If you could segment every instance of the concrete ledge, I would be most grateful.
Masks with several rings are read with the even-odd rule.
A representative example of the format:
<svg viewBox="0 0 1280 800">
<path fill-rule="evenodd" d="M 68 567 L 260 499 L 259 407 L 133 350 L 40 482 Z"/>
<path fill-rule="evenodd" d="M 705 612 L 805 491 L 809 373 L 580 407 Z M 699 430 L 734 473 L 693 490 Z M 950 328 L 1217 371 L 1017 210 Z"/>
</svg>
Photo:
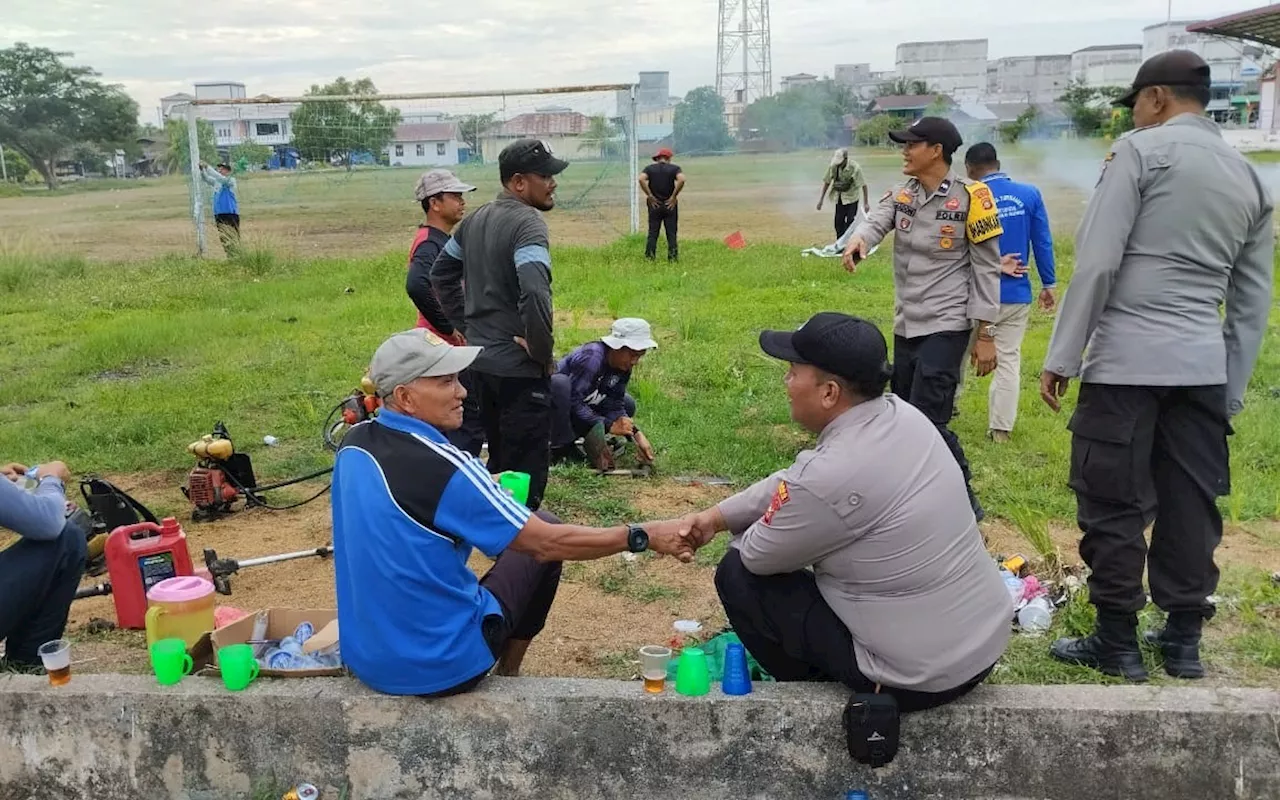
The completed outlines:
<svg viewBox="0 0 1280 800">
<path fill-rule="evenodd" d="M 275 776 L 283 783 L 306 779 L 335 799 L 339 787 L 350 785 L 350 800 L 370 798 L 805 798 L 842 798 L 846 788 L 869 787 L 873 800 L 993 799 L 1006 800 L 1273 800 L 1280 797 L 1280 693 L 1262 690 L 1103 687 L 983 687 L 953 706 L 904 718 L 902 750 L 892 766 L 873 774 L 847 757 L 839 719 L 847 693 L 832 686 L 766 685 L 745 698 L 643 696 L 637 683 L 551 679 L 494 679 L 473 695 L 435 701 L 382 697 L 347 679 L 261 681 L 242 694 L 227 693 L 216 680 L 191 678 L 168 690 L 143 677 L 88 674 L 57 690 L 38 677 L 0 676 L 0 800 L 183 798 L 193 800 L 247 796 L 254 781 Z"/>
</svg>

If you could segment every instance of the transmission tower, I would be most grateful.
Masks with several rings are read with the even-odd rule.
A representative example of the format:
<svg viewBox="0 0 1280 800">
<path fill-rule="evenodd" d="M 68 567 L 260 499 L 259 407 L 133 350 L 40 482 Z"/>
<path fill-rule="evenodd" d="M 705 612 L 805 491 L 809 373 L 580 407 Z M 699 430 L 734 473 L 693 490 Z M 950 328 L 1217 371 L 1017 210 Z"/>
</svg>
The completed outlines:
<svg viewBox="0 0 1280 800">
<path fill-rule="evenodd" d="M 769 6 L 768 0 L 719 0 L 717 78 L 716 82 L 717 92 L 727 104 L 739 104 L 743 106 L 772 93 L 771 44 Z"/>
</svg>

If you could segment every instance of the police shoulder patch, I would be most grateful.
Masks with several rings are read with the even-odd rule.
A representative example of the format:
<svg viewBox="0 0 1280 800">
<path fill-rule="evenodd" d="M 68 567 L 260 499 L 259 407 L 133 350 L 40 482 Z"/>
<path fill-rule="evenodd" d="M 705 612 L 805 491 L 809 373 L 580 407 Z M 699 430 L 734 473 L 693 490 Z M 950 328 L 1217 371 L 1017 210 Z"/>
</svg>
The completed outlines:
<svg viewBox="0 0 1280 800">
<path fill-rule="evenodd" d="M 785 480 L 780 480 L 778 485 L 772 497 L 769 505 L 763 517 L 763 521 L 766 525 L 770 524 L 778 510 L 790 500 L 789 490 Z"/>
<path fill-rule="evenodd" d="M 966 217 L 966 235 L 970 242 L 980 243 L 1001 235 L 1003 231 L 991 191 L 985 184 L 979 181 L 964 184 L 969 194 L 970 203 Z"/>
</svg>

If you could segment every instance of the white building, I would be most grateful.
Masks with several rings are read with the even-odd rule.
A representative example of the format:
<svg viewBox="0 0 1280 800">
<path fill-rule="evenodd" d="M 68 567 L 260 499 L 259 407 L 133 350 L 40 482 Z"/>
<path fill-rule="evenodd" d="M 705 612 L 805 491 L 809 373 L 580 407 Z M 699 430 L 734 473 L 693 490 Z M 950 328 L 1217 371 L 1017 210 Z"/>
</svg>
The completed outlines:
<svg viewBox="0 0 1280 800">
<path fill-rule="evenodd" d="M 1240 116 L 1238 107 L 1245 102 L 1244 95 L 1254 93 L 1261 71 L 1257 62 L 1262 56 L 1262 48 L 1236 39 L 1186 31 L 1188 26 L 1194 22 L 1185 20 L 1148 26 L 1144 29 L 1143 58 L 1149 58 L 1170 49 L 1185 49 L 1198 53 L 1208 64 L 1211 71 L 1211 99 L 1207 112 L 1220 121 Z"/>
<path fill-rule="evenodd" d="M 1055 102 L 1067 88 L 1071 78 L 1072 55 L 1039 55 L 1001 58 L 989 62 L 987 72 L 987 89 L 984 100 L 999 103 L 1019 103 L 1038 104 Z"/>
<path fill-rule="evenodd" d="M 460 163 L 459 150 L 467 147 L 460 141 L 457 123 L 447 122 L 399 124 L 391 142 L 385 150 L 391 166 L 451 166 Z"/>
<path fill-rule="evenodd" d="M 1071 54 L 1071 78 L 1075 81 L 1081 81 L 1092 87 L 1115 87 L 1130 86 L 1143 59 L 1143 46 L 1136 44 L 1126 45 L 1103 45 L 1086 47 Z"/>
<path fill-rule="evenodd" d="M 806 73 L 799 73 L 782 77 L 780 83 L 780 91 L 785 91 L 802 86 L 815 84 L 818 80 L 817 76 Z"/>
<path fill-rule="evenodd" d="M 250 103 L 246 102 L 196 106 L 198 118 L 209 121 L 214 128 L 216 145 L 220 148 L 228 148 L 247 142 L 271 146 L 289 144 L 293 138 L 290 115 L 299 107 L 298 103 Z M 194 84 L 195 94 L 180 93 L 161 98 L 161 114 L 166 120 L 175 114 L 185 117 L 185 106 L 192 100 L 238 100 L 247 99 L 244 83 L 225 81 Z"/>
<path fill-rule="evenodd" d="M 901 43 L 896 48 L 896 73 L 903 79 L 924 81 L 930 91 L 948 95 L 958 102 L 979 101 L 987 90 L 988 40 L 983 39 Z"/>
</svg>

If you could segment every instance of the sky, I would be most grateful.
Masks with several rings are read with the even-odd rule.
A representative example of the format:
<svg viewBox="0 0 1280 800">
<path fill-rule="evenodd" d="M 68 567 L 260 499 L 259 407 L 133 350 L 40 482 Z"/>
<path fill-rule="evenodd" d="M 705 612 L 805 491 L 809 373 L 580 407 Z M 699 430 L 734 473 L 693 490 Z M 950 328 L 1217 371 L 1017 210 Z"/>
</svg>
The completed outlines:
<svg viewBox="0 0 1280 800">
<path fill-rule="evenodd" d="M 673 95 L 715 82 L 717 3 L 713 0 L 473 0 L 443 4 L 440 0 L 363 0 L 358 4 L 316 0 L 218 0 L 210 4 L 168 0 L 5 0 L 3 47 L 15 41 L 74 53 L 74 62 L 93 66 L 109 82 L 121 84 L 139 103 L 141 120 L 155 121 L 160 96 L 190 89 L 195 81 L 233 80 L 245 83 L 249 94 L 291 95 L 338 76 L 371 77 L 381 92 L 452 91 L 634 81 L 639 70 L 669 70 Z M 1166 20 L 1167 0 L 1072 0 L 1069 4 L 1012 0 L 772 0 L 771 9 L 774 85 L 781 76 L 801 72 L 830 74 L 835 63 L 871 62 L 873 70 L 892 70 L 897 42 L 954 38 L 989 38 L 989 57 L 1064 53 L 1095 44 L 1141 43 L 1143 26 Z M 1172 0 L 1173 19 L 1206 19 L 1264 5 L 1261 0 Z"/>
</svg>

